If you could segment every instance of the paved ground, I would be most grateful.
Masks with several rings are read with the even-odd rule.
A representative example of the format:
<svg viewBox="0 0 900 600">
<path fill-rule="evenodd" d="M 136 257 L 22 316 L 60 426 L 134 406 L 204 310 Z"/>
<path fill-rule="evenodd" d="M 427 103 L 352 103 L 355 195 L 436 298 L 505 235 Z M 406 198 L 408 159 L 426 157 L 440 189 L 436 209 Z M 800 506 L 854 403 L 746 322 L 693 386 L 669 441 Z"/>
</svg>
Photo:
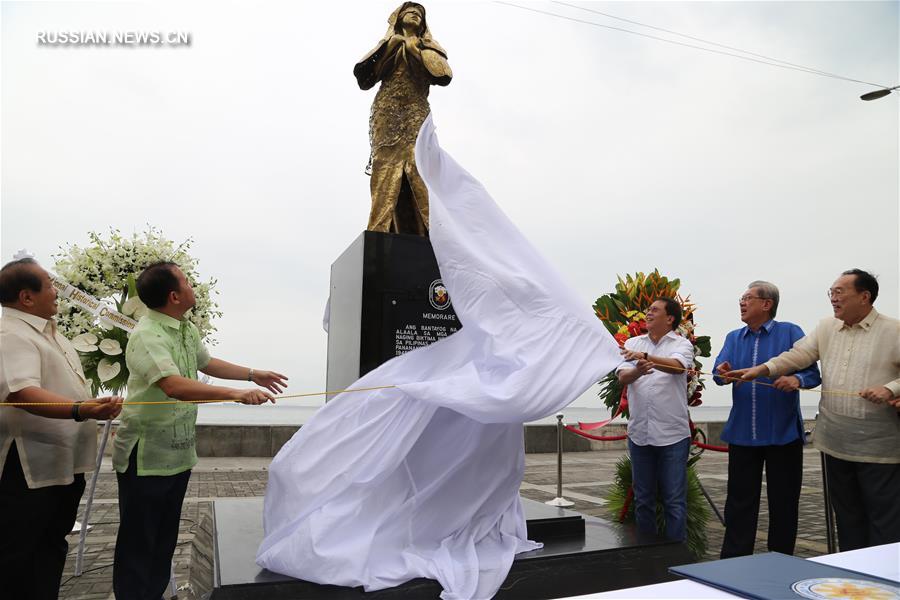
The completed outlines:
<svg viewBox="0 0 900 600">
<path fill-rule="evenodd" d="M 203 458 L 193 472 L 184 505 L 178 546 L 175 556 L 176 578 L 179 599 L 194 599 L 196 595 L 189 582 L 188 572 L 191 567 L 191 544 L 203 515 L 209 513 L 212 502 L 219 498 L 263 496 L 266 483 L 269 458 Z M 118 519 L 116 481 L 108 463 L 99 479 L 91 521 L 94 526 L 88 537 L 84 562 L 85 571 L 81 577 L 73 577 L 77 536 L 70 536 L 70 556 L 64 572 L 60 598 L 68 600 L 112 600 L 112 563 Z M 612 483 L 615 463 L 623 453 L 622 449 L 568 453 L 564 455 L 563 495 L 575 503 L 574 510 L 594 516 L 609 517 L 603 498 Z M 800 504 L 800 530 L 796 554 L 805 558 L 826 553 L 819 453 L 810 449 L 804 453 L 804 481 Z M 556 497 L 556 454 L 527 454 L 526 459 L 526 475 L 520 491 L 524 497 L 542 501 Z M 701 481 L 717 506 L 723 511 L 726 491 L 727 456 L 721 453 L 707 452 L 697 466 Z M 709 541 L 708 559 L 716 559 L 724 531 L 713 516 L 708 529 Z M 766 552 L 767 504 L 763 498 L 757 540 L 757 551 Z"/>
</svg>

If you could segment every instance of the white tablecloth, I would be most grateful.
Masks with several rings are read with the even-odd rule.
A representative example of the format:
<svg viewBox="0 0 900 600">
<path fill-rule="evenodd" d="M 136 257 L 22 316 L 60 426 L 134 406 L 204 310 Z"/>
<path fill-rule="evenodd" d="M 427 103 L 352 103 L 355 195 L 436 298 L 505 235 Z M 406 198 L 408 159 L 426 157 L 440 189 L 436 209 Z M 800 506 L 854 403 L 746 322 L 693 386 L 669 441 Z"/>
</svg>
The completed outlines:
<svg viewBox="0 0 900 600">
<path fill-rule="evenodd" d="M 817 557 L 808 560 L 856 571 L 900 582 L 900 543 L 895 543 Z M 685 579 L 677 581 L 572 597 L 562 600 L 605 599 L 733 599 L 739 597 L 709 586 Z"/>
</svg>

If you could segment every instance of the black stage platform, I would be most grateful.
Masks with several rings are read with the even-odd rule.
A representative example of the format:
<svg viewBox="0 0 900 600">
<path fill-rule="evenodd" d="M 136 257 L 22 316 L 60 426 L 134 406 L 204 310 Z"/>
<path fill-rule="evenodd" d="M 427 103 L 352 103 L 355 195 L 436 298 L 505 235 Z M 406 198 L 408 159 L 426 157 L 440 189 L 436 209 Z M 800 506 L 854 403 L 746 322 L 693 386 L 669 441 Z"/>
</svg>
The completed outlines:
<svg viewBox="0 0 900 600">
<path fill-rule="evenodd" d="M 544 548 L 518 555 L 505 582 L 495 598 L 522 600 L 556 598 L 605 591 L 678 579 L 667 572 L 669 566 L 695 562 L 684 545 L 641 534 L 632 526 L 624 526 L 523 498 L 530 539 L 543 542 Z M 262 538 L 262 516 L 263 498 L 218 500 L 214 502 L 214 579 L 211 600 L 358 599 L 385 599 L 437 598 L 442 590 L 434 580 L 416 579 L 395 588 L 366 593 L 362 589 L 316 584 L 291 578 L 262 569 L 254 563 L 255 553 Z"/>
</svg>

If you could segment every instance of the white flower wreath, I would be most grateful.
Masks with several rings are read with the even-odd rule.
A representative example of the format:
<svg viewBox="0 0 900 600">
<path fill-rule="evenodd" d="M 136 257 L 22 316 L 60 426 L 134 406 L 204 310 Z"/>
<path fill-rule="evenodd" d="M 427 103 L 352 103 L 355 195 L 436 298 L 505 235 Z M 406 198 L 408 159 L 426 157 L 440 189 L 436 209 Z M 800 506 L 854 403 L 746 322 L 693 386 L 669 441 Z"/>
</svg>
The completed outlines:
<svg viewBox="0 0 900 600">
<path fill-rule="evenodd" d="M 115 305 L 120 312 L 137 320 L 147 313 L 148 309 L 137 297 L 134 280 L 144 267 L 154 262 L 165 260 L 177 263 L 195 290 L 196 306 L 187 316 L 198 328 L 208 343 L 215 344 L 208 336 L 216 330 L 211 321 L 223 315 L 211 296 L 215 293 L 216 279 L 201 281 L 197 269 L 197 261 L 187 253 L 193 241 L 189 239 L 177 245 L 164 237 L 159 229 L 151 226 L 145 231 L 125 238 L 117 229 L 111 229 L 106 238 L 95 232 L 88 232 L 89 244 L 83 247 L 75 244 L 64 247 L 55 257 L 54 270 L 63 280 L 97 298 Z M 92 393 L 97 395 L 101 388 L 119 394 L 127 385 L 128 373 L 124 354 L 128 341 L 127 333 L 122 329 L 110 327 L 61 297 L 57 321 L 60 332 L 71 339 L 81 358 L 85 373 L 92 385 Z"/>
</svg>

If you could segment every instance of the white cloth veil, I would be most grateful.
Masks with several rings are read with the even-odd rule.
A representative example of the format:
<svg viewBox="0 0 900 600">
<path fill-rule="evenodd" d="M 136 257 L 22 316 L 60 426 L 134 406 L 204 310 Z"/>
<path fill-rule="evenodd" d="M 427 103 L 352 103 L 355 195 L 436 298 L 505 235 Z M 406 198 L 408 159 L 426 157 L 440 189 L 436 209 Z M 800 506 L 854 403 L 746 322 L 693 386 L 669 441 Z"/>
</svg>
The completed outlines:
<svg viewBox="0 0 900 600">
<path fill-rule="evenodd" d="M 356 382 L 353 387 L 396 385 L 393 389 L 339 395 L 320 410 L 279 452 L 271 466 L 264 513 L 265 537 L 256 555 L 259 566 L 304 580 L 377 590 L 420 577 L 435 579 L 444 587 L 443 599 L 490 598 L 506 578 L 515 554 L 541 546 L 527 539 L 525 521 L 518 493 L 524 470 L 523 423 L 555 413 L 621 363 L 617 344 L 583 299 L 578 298 L 500 210 L 482 186 L 439 147 L 430 115 L 421 128 L 416 147 L 416 163 L 431 195 L 430 235 L 441 274 L 463 328 L 452 336 L 389 361 Z"/>
</svg>

